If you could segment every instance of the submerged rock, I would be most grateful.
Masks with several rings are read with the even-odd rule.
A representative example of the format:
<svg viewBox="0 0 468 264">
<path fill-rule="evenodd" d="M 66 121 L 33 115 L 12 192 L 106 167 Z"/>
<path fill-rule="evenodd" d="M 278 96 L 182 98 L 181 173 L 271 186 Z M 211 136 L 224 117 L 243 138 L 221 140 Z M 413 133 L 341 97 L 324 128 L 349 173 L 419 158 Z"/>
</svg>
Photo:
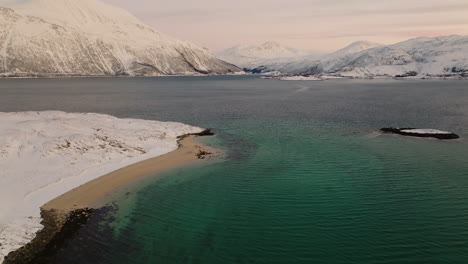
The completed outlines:
<svg viewBox="0 0 468 264">
<path fill-rule="evenodd" d="M 457 139 L 461 137 L 451 132 L 444 131 L 433 129 L 427 129 L 405 128 L 383 128 L 379 130 L 384 133 L 389 133 L 401 135 L 406 136 L 418 137 L 429 138 L 435 138 L 443 140 Z"/>
<path fill-rule="evenodd" d="M 33 240 L 24 246 L 15 251 L 9 253 L 5 259 L 3 264 L 41 264 L 50 263 L 51 259 L 66 242 L 70 238 L 87 223 L 90 218 L 97 210 L 88 208 L 84 208 L 68 212 L 64 212 L 56 210 L 41 210 L 41 214 L 43 218 L 42 225 L 43 223 L 44 228 L 38 232 Z"/>
</svg>

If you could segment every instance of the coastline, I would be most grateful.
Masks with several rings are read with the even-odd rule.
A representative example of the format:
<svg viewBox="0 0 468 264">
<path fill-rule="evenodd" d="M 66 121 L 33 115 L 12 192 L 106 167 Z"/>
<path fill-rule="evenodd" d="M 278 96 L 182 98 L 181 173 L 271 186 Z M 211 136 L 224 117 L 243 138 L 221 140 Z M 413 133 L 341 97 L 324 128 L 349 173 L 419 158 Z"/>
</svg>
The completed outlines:
<svg viewBox="0 0 468 264">
<path fill-rule="evenodd" d="M 182 137 L 179 141 L 179 146 L 176 150 L 163 155 L 132 164 L 128 166 L 109 173 L 76 188 L 54 199 L 42 206 L 41 210 L 58 210 L 68 212 L 79 209 L 88 208 L 99 208 L 105 206 L 107 202 L 106 198 L 117 190 L 150 174 L 162 172 L 198 161 L 199 159 L 197 156 L 201 148 L 210 153 L 214 151 L 205 146 L 202 147 L 196 144 L 195 140 L 199 135 L 191 135 Z"/>
<path fill-rule="evenodd" d="M 234 73 L 230 74 L 190 74 L 186 75 L 182 74 L 166 75 L 138 75 L 134 76 L 130 75 L 49 75 L 27 76 L 0 76 L 0 80 L 12 80 L 45 79 L 59 80 L 62 79 L 97 79 L 134 78 L 160 78 L 183 77 L 202 77 L 225 76 L 258 76 L 263 78 L 261 79 L 274 79 L 284 81 L 315 81 L 346 80 L 424 80 L 439 80 L 443 81 L 448 80 L 455 80 L 464 81 L 468 80 L 468 76 L 459 75 L 447 76 L 427 76 L 413 77 L 381 76 L 335 76 L 338 78 L 325 78 L 317 80 L 281 80 L 281 79 L 262 74 L 241 74 Z M 285 75 L 284 77 L 297 77 L 293 76 Z"/>
<path fill-rule="evenodd" d="M 153 78 L 188 77 L 199 77 L 222 76 L 249 76 L 249 74 L 239 74 L 235 73 L 229 74 L 230 73 L 222 74 L 197 74 L 185 74 L 163 75 L 48 75 L 26 76 L 0 76 L 0 80 L 14 80 L 19 79 L 17 80 L 38 79 L 103 79 L 124 78 Z"/>
<path fill-rule="evenodd" d="M 200 133 L 181 136 L 178 141 L 179 147 L 175 150 L 166 154 L 135 163 L 102 176 L 78 187 L 50 201 L 41 207 L 41 215 L 44 228 L 38 232 L 36 236 L 31 242 L 19 249 L 8 254 L 4 261 L 4 264 L 26 263 L 42 263 L 35 258 L 42 255 L 46 252 L 56 250 L 60 244 L 63 244 L 67 237 L 80 229 L 89 219 L 92 215 L 109 207 L 113 196 L 125 187 L 149 176 L 177 168 L 201 162 L 208 157 L 217 151 L 209 147 L 197 144 L 196 139 L 200 136 L 208 136 L 213 135 L 208 129 Z"/>
</svg>

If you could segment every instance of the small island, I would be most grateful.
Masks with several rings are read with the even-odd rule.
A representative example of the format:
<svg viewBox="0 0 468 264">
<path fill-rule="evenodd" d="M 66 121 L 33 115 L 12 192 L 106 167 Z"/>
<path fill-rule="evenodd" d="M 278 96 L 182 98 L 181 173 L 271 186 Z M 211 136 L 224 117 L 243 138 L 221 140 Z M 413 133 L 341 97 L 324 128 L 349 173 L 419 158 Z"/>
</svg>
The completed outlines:
<svg viewBox="0 0 468 264">
<path fill-rule="evenodd" d="M 444 131 L 433 129 L 427 129 L 405 128 L 383 128 L 379 130 L 384 133 L 398 134 L 399 135 L 417 137 L 430 138 L 434 138 L 442 140 L 447 140 L 457 139 L 461 138 L 457 135 L 451 132 Z"/>
</svg>

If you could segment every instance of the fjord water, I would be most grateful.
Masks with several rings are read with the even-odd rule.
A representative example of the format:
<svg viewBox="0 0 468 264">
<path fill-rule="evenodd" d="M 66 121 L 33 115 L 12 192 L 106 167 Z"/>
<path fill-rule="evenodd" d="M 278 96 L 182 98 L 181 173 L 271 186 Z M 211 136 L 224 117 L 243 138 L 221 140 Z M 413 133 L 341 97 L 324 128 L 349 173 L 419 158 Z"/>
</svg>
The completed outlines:
<svg viewBox="0 0 468 264">
<path fill-rule="evenodd" d="M 177 121 L 214 129 L 218 134 L 215 138 L 203 140 L 227 150 L 226 160 L 202 166 L 181 168 L 158 177 L 116 202 L 120 209 L 110 217 L 96 217 L 52 256 L 45 263 L 343 263 L 425 263 L 468 263 L 468 82 L 450 81 L 339 80 L 323 82 L 285 82 L 247 77 L 200 77 L 42 80 L 0 80 L 0 111 L 48 110 L 52 109 L 73 112 L 96 112 L 126 117 Z M 463 139 L 452 141 L 412 138 L 378 134 L 378 128 L 389 126 L 432 128 L 452 131 L 459 134 Z"/>
</svg>

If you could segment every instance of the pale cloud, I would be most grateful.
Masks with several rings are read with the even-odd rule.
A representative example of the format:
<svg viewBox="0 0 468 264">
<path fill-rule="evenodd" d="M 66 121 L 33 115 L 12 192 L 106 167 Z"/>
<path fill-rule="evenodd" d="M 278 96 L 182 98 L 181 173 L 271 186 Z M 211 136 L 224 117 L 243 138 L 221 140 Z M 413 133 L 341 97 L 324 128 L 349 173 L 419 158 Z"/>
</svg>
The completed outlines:
<svg viewBox="0 0 468 264">
<path fill-rule="evenodd" d="M 394 0 L 390 1 L 378 0 L 251 0 L 247 1 L 205 0 L 192 1 L 184 0 L 104 0 L 109 3 L 118 5 L 129 10 L 148 24 L 159 30 L 179 38 L 185 39 L 214 50 L 218 50 L 242 43 L 257 43 L 273 40 L 299 48 L 324 51 L 332 51 L 356 40 L 367 40 L 388 43 L 393 43 L 414 37 L 456 34 L 468 34 L 468 2 L 464 0 Z"/>
</svg>

